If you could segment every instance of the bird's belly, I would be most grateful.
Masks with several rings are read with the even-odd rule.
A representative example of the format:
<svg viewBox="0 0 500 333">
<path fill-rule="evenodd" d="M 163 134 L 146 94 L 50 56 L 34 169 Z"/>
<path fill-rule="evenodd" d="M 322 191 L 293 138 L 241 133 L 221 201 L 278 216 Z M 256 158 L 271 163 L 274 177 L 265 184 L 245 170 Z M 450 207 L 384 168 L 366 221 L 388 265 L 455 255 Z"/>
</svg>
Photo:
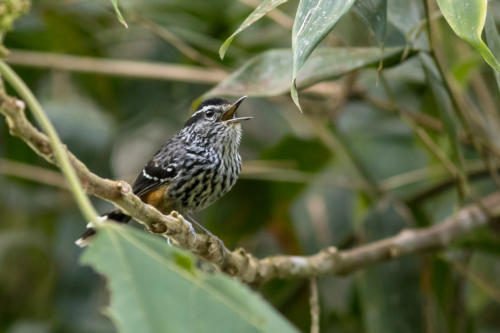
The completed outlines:
<svg viewBox="0 0 500 333">
<path fill-rule="evenodd" d="M 171 186 L 167 192 L 168 201 L 174 202 L 175 209 L 181 212 L 188 213 L 199 211 L 209 206 L 229 191 L 235 184 L 241 169 L 241 160 L 238 156 L 232 159 L 218 159 L 219 163 L 211 163 L 204 166 L 195 172 L 186 172 L 176 186 Z"/>
</svg>

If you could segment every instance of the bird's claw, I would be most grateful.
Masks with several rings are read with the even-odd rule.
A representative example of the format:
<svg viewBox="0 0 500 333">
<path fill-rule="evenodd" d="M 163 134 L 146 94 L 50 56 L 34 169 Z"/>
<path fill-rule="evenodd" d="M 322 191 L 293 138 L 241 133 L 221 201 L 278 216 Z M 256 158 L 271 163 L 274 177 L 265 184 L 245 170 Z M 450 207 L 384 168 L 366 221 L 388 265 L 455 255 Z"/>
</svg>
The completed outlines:
<svg viewBox="0 0 500 333">
<path fill-rule="evenodd" d="M 197 234 L 194 227 L 193 227 L 192 223 L 186 220 L 184 220 L 184 221 L 188 227 L 189 228 L 189 232 L 193 237 L 195 241 L 197 238 Z"/>
<path fill-rule="evenodd" d="M 210 234 L 211 238 L 212 236 L 218 244 L 221 251 L 221 255 L 223 259 L 224 258 L 226 257 L 226 249 L 224 244 L 221 239 L 216 236 L 212 234 Z"/>
</svg>

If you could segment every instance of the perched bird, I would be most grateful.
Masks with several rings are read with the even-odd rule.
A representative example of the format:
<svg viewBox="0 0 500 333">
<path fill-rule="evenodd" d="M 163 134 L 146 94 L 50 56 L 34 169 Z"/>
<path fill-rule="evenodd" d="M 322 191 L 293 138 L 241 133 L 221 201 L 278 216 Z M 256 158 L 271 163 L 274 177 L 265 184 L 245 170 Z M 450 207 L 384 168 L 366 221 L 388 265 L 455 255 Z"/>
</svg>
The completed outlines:
<svg viewBox="0 0 500 333">
<path fill-rule="evenodd" d="M 232 104 L 222 98 L 213 98 L 203 101 L 178 133 L 164 143 L 159 150 L 140 172 L 132 186 L 133 191 L 142 201 L 155 207 L 165 214 L 169 214 L 173 210 L 177 211 L 188 218 L 206 232 L 208 231 L 191 218 L 189 214 L 202 210 L 220 198 L 232 188 L 238 178 L 241 168 L 241 158 L 238 151 L 242 133 L 241 122 L 252 117 L 237 117 L 236 111 L 247 96 L 243 96 Z M 102 215 L 102 219 L 107 219 L 122 223 L 127 223 L 131 217 L 116 209 Z M 96 231 L 89 222 L 87 231 L 75 242 L 80 246 L 86 246 Z"/>
</svg>

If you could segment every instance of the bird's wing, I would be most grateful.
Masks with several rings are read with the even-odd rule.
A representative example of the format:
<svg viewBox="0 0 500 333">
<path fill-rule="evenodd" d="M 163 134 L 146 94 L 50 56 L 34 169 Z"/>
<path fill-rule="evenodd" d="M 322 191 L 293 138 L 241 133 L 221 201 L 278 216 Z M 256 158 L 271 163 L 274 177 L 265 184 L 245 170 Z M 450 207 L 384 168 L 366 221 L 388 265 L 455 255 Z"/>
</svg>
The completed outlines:
<svg viewBox="0 0 500 333">
<path fill-rule="evenodd" d="M 157 189 L 164 185 L 168 185 L 172 179 L 177 173 L 176 157 L 173 153 L 178 149 L 173 149 L 167 142 L 154 156 L 146 165 L 137 177 L 132 187 L 134 194 L 140 197 Z"/>
</svg>

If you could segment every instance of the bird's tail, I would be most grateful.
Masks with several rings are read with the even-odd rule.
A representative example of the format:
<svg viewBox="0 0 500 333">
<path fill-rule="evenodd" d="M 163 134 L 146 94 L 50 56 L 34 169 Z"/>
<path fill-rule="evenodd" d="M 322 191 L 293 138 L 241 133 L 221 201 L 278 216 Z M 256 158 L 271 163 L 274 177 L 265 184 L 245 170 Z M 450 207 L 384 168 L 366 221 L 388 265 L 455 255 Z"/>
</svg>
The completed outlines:
<svg viewBox="0 0 500 333">
<path fill-rule="evenodd" d="M 110 220 L 114 222 L 123 223 L 128 223 L 131 217 L 125 214 L 118 209 L 115 209 L 104 214 L 99 218 L 103 221 Z M 92 222 L 87 223 L 87 230 L 81 235 L 79 239 L 75 241 L 75 244 L 81 247 L 85 247 L 89 244 L 96 234 L 96 230 Z"/>
</svg>

